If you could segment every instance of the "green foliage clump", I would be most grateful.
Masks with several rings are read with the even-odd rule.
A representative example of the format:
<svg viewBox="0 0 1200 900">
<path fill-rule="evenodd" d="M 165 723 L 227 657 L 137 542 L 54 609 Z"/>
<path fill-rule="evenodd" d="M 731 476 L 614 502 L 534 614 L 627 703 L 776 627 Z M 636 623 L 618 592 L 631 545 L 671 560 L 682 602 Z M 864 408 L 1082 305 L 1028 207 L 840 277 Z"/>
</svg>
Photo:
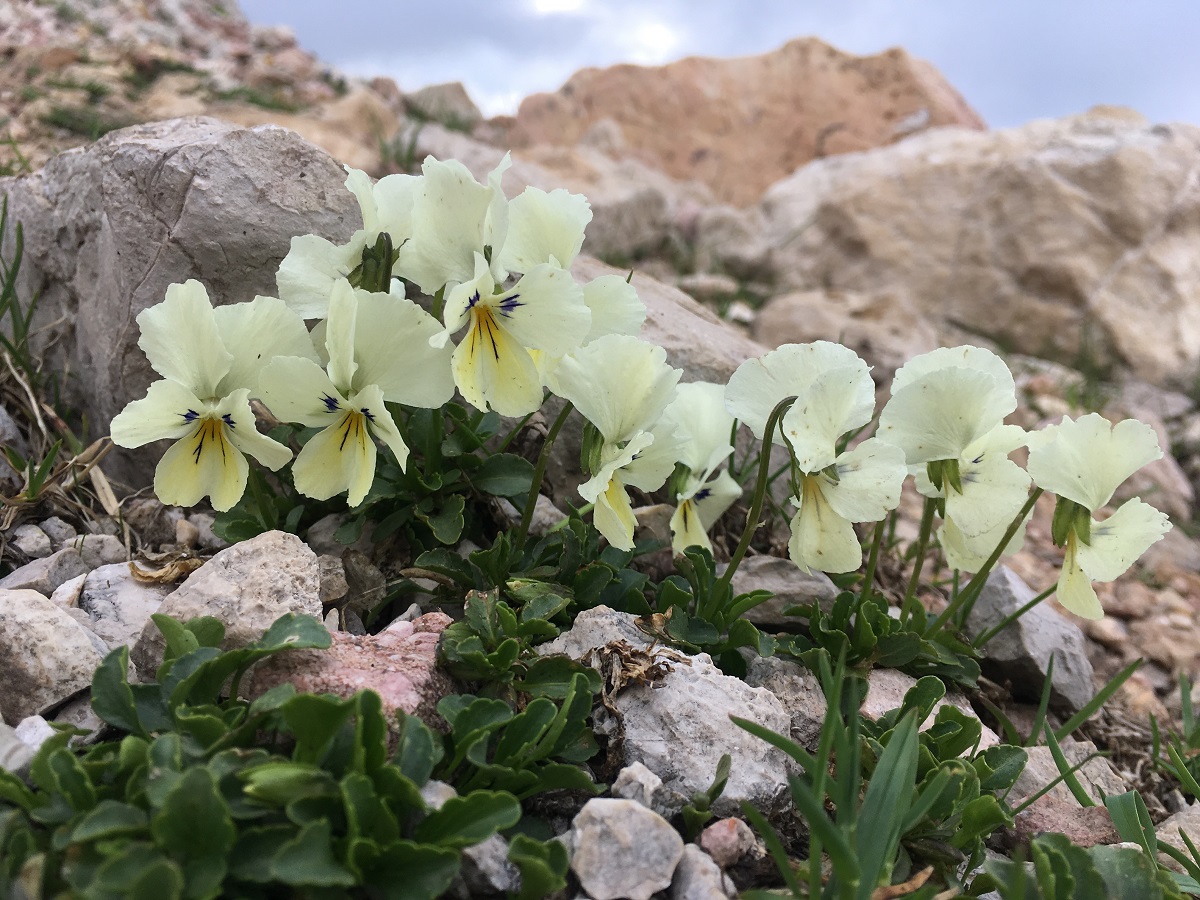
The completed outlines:
<svg viewBox="0 0 1200 900">
<path fill-rule="evenodd" d="M 153 684 L 127 682 L 128 649 L 114 650 L 95 673 L 92 707 L 124 737 L 102 741 L 78 756 L 69 746 L 72 729 L 56 734 L 41 747 L 31 766 L 32 785 L 0 770 L 0 896 L 111 898 L 319 897 L 366 896 L 415 900 L 440 896 L 460 869 L 460 850 L 517 823 L 521 813 L 517 799 L 507 791 L 466 789 L 434 811 L 420 795 L 440 748 L 425 727 L 407 728 L 398 753 L 388 759 L 388 725 L 378 695 L 364 691 L 349 699 L 296 693 L 287 683 L 250 702 L 237 698 L 237 685 L 251 664 L 282 650 L 328 647 L 329 635 L 315 619 L 289 614 L 274 624 L 259 642 L 222 653 L 223 626 L 207 617 L 183 625 L 164 617 L 155 617 L 167 640 L 166 658 Z M 566 751 L 567 720 L 551 716 L 559 731 L 530 750 L 525 740 L 536 728 L 517 729 L 510 713 L 487 721 L 489 735 L 507 723 L 504 740 L 523 751 L 522 763 Z M 521 869 L 548 884 L 563 873 L 553 852 L 527 841 L 514 846 Z M 463 756 L 484 764 L 483 741 L 461 737 Z M 514 771 L 502 766 L 479 780 L 498 784 Z M 578 702 L 565 716 L 578 722 Z M 225 684 L 232 683 L 231 697 L 222 699 Z"/>
</svg>

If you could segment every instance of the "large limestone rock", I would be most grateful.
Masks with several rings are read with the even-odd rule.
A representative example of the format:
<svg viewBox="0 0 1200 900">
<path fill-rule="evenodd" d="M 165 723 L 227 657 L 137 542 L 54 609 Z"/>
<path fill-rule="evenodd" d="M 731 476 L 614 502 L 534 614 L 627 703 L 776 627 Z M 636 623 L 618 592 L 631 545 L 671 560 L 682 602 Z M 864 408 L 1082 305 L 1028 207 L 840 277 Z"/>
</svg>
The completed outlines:
<svg viewBox="0 0 1200 900">
<path fill-rule="evenodd" d="M 944 342 L 978 334 L 1010 350 L 1072 363 L 1098 360 L 1124 366 L 1151 383 L 1190 385 L 1200 359 L 1200 264 L 1194 251 L 1200 228 L 1200 128 L 1179 124 L 1152 126 L 1133 114 L 1101 109 L 1085 115 L 985 133 L 964 129 L 937 129 L 886 148 L 816 161 L 770 188 L 762 202 L 777 280 L 787 289 L 855 292 L 870 296 L 895 290 L 936 328 Z"/>
<path fill-rule="evenodd" d="M 45 712 L 90 686 L 93 674 L 102 659 L 85 627 L 41 594 L 31 590 L 0 590 L 0 686 L 0 720 L 14 726 L 25 717 Z"/>
<path fill-rule="evenodd" d="M 847 54 L 815 38 L 800 38 L 771 53 L 734 59 L 689 58 L 656 68 L 627 65 L 578 71 L 557 93 L 532 95 L 523 101 L 508 137 L 513 148 L 597 142 L 597 130 L 606 132 L 605 142 L 621 155 L 636 158 L 680 180 L 694 179 L 708 184 L 719 198 L 742 207 L 754 203 L 768 186 L 814 158 L 882 146 L 924 128 L 951 124 L 982 129 L 982 120 L 932 66 L 896 48 L 866 58 Z"/>
<path fill-rule="evenodd" d="M 222 621 L 226 629 L 222 648 L 228 650 L 244 646 L 260 638 L 277 619 L 287 613 L 309 615 L 319 620 L 322 614 L 319 566 L 315 555 L 296 535 L 272 530 L 223 550 L 190 575 L 180 587 L 164 599 L 157 611 L 185 622 L 200 616 L 213 616 Z M 143 680 L 151 680 L 162 661 L 166 641 L 153 621 L 146 623 L 131 652 L 131 660 Z"/>
<path fill-rule="evenodd" d="M 241 128 L 211 118 L 188 118 L 129 128 L 110 134 L 93 145 L 61 154 L 32 176 L 0 179 L 0 194 L 8 194 L 10 220 L 24 223 L 25 251 L 18 286 L 22 298 L 40 293 L 38 324 L 57 323 L 52 330 L 71 373 L 84 373 L 73 386 L 94 430 L 104 431 L 112 416 L 129 401 L 142 396 L 154 376 L 137 344 L 136 314 L 163 299 L 167 285 L 193 278 L 203 281 L 216 304 L 232 303 L 275 292 L 275 271 L 294 235 L 313 232 L 344 241 L 361 222 L 356 200 L 341 186 L 346 174 L 334 160 L 293 133 L 276 127 Z M 113 453 L 106 464 L 108 472 L 144 484 L 159 449 Z"/>
</svg>

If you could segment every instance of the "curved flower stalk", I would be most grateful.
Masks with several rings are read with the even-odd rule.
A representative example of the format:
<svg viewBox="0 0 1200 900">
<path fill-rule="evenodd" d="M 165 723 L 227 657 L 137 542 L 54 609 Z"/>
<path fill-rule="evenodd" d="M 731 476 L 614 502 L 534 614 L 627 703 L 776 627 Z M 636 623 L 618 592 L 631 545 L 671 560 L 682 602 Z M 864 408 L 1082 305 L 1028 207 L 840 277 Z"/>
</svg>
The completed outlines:
<svg viewBox="0 0 1200 900">
<path fill-rule="evenodd" d="M 347 490 L 349 506 L 357 506 L 366 497 L 374 478 L 377 456 L 374 437 L 388 445 L 403 470 L 409 451 L 384 401 L 436 409 L 450 400 L 454 392 L 448 349 L 430 347 L 430 338 L 441 330 L 435 319 L 410 301 L 391 295 L 357 290 L 343 279 L 334 284 L 324 338 L 329 361 L 325 369 L 309 358 L 277 357 L 263 371 L 261 381 L 262 399 L 279 419 L 324 429 L 306 442 L 293 467 L 294 486 L 304 495 L 323 500 Z"/>
<path fill-rule="evenodd" d="M 664 349 L 628 335 L 609 335 L 600 338 L 564 357 L 551 375 L 551 390 L 573 404 L 595 429 L 592 436 L 585 435 L 585 452 L 590 479 L 578 488 L 582 499 L 595 505 L 593 521 L 597 529 L 615 547 L 632 550 L 636 521 L 626 486 L 650 492 L 662 486 L 674 468 L 680 445 L 673 424 L 662 419 L 663 412 L 672 401 L 681 372 L 667 365 Z"/>
<path fill-rule="evenodd" d="M 204 285 L 195 280 L 168 286 L 164 301 L 143 311 L 136 319 L 141 330 L 139 345 L 162 380 L 151 384 L 145 398 L 132 402 L 111 421 L 112 440 L 121 447 L 134 448 L 159 439 L 176 440 L 156 466 L 154 492 L 166 505 L 193 506 L 207 495 L 218 512 L 230 509 L 243 495 L 249 473 L 245 453 L 274 471 L 292 459 L 290 450 L 258 432 L 248 398 L 256 396 L 263 364 L 280 353 L 311 359 L 314 352 L 303 322 L 278 299 L 258 296 L 252 302 L 213 308 Z"/>
<path fill-rule="evenodd" d="M 679 553 L 689 546 L 700 546 L 712 551 L 707 531 L 742 494 L 742 487 L 725 471 L 716 472 L 735 450 L 729 440 L 735 420 L 724 407 L 724 386 L 717 384 L 697 382 L 677 385 L 677 395 L 664 412 L 664 421 L 673 424 L 675 433 L 680 442 L 678 461 L 688 468 L 677 497 L 677 507 L 670 523 L 673 539 L 673 552 Z"/>
<path fill-rule="evenodd" d="M 896 372 L 891 398 L 881 413 L 877 437 L 902 449 L 915 479 L 916 488 L 926 497 L 939 499 L 945 522 L 939 532 L 950 566 L 965 571 L 978 571 L 1028 498 L 1030 477 L 1007 456 L 1026 443 L 1026 433 L 1019 426 L 1002 424 L 1005 417 L 1017 407 L 1014 381 L 1004 361 L 986 348 L 962 346 L 940 349 L 913 358 Z M 1023 527 L 1004 550 L 1015 553 L 1023 541 Z"/>
<path fill-rule="evenodd" d="M 313 234 L 295 236 L 277 272 L 276 283 L 280 298 L 304 319 L 324 319 L 328 312 L 329 301 L 335 282 L 343 278 L 354 280 L 356 270 L 362 265 L 364 252 L 373 247 L 381 234 L 389 234 L 391 247 L 398 248 L 411 236 L 413 202 L 420 181 L 419 177 L 402 174 L 388 175 L 373 184 L 365 172 L 347 167 L 348 176 L 344 184 L 358 199 L 364 226 L 355 232 L 347 243 L 339 245 Z"/>
<path fill-rule="evenodd" d="M 1099 521 L 1091 515 L 1109 503 L 1117 487 L 1138 469 L 1163 455 L 1152 427 L 1131 418 L 1114 425 L 1093 412 L 1076 420 L 1064 417 L 1062 422 L 1030 435 L 1028 470 L 1037 485 L 1059 496 L 1052 529 L 1055 544 L 1066 548 L 1056 596 L 1065 608 L 1085 618 L 1100 619 L 1104 614 L 1091 581 L 1111 582 L 1125 572 L 1134 561 L 1171 528 L 1167 516 L 1139 499 L 1130 499 L 1106 519 Z"/>
<path fill-rule="evenodd" d="M 769 412 L 788 395 L 798 397 L 781 422 L 783 438 L 793 456 L 796 513 L 792 520 L 788 554 L 801 569 L 835 573 L 854 571 L 862 564 L 861 546 L 852 523 L 879 521 L 898 505 L 902 483 L 907 473 L 902 450 L 873 437 L 839 454 L 836 446 L 844 436 L 870 423 L 874 406 L 874 388 L 867 365 L 853 351 L 838 344 L 817 342 L 803 345 L 784 345 L 758 359 L 747 360 L 733 375 L 726 390 L 727 410 L 750 427 L 761 440 Z"/>
</svg>

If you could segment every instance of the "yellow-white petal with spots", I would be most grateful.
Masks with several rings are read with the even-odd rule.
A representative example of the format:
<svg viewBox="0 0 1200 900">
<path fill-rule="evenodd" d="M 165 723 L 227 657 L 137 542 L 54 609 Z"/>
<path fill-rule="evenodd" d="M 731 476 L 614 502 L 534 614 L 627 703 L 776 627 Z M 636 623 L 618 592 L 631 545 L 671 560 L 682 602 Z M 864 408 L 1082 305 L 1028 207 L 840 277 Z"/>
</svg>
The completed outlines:
<svg viewBox="0 0 1200 900">
<path fill-rule="evenodd" d="M 409 451 L 391 415 L 385 406 L 383 392 L 376 386 L 370 385 L 352 399 L 352 405 L 364 411 L 369 410 L 371 414 L 368 419 L 368 426 L 372 435 L 382 441 L 391 451 L 400 466 L 401 470 L 405 470 Z"/>
<path fill-rule="evenodd" d="M 180 438 L 193 430 L 193 421 L 205 408 L 205 404 L 184 386 L 169 380 L 161 380 L 151 384 L 145 398 L 131 402 L 110 423 L 110 432 L 113 442 L 121 447 L 136 448 L 155 440 Z"/>
<path fill-rule="evenodd" d="M 1005 456 L 991 455 L 984 458 L 977 464 L 973 461 L 960 465 L 961 493 L 951 487 L 946 490 L 945 518 L 953 520 L 965 536 L 973 537 L 1000 527 L 1007 527 L 1028 499 L 1030 480 L 1026 472 Z"/>
<path fill-rule="evenodd" d="M 261 370 L 277 356 L 294 356 L 316 360 L 317 356 L 310 337 L 302 319 L 277 297 L 258 296 L 253 301 L 214 308 L 218 332 L 224 345 L 234 358 L 231 367 L 218 385 L 216 395 L 223 396 L 242 388 L 249 388 L 255 397 Z"/>
<path fill-rule="evenodd" d="M 252 456 L 261 464 L 274 471 L 291 461 L 292 455 L 290 449 L 258 431 L 254 414 L 249 403 L 250 392 L 244 388 L 232 393 L 219 402 L 213 409 L 213 415 L 220 417 L 226 426 L 224 433 L 227 438 L 239 452 Z"/>
<path fill-rule="evenodd" d="M 311 360 L 297 357 L 278 357 L 261 374 L 259 395 L 263 402 L 280 421 L 297 423 L 310 427 L 326 427 L 340 411 L 348 405 L 345 397 L 332 382 L 324 369 Z"/>
<path fill-rule="evenodd" d="M 1125 503 L 1107 519 L 1099 522 L 1093 520 L 1090 527 L 1090 544 L 1078 544 L 1077 553 L 1080 566 L 1092 581 L 1110 582 L 1119 577 L 1153 544 L 1162 538 L 1171 526 L 1166 514 L 1135 497 Z"/>
<path fill-rule="evenodd" d="M 789 541 L 789 557 L 805 572 L 817 570 L 829 573 L 854 572 L 862 563 L 861 545 L 850 521 L 834 511 L 822 491 L 828 481 L 822 476 L 804 476 L 801 497 L 797 499 L 798 509 L 791 523 L 791 537 Z"/>
<path fill-rule="evenodd" d="M 334 422 L 310 439 L 298 455 L 292 469 L 295 486 L 303 495 L 323 501 L 347 490 L 349 506 L 356 506 L 364 499 L 374 479 L 377 451 L 368 428 L 366 417 L 357 409 L 347 408 L 339 411 Z"/>
<path fill-rule="evenodd" d="M 492 308 L 478 303 L 471 311 L 467 332 L 452 353 L 452 369 L 455 382 L 465 399 L 479 410 L 493 409 L 503 416 L 520 417 L 541 407 L 543 396 L 539 373 L 528 351 L 501 326 Z"/>
<path fill-rule="evenodd" d="M 591 324 L 591 313 L 583 300 L 583 291 L 567 271 L 548 265 L 540 265 L 531 269 L 510 289 L 487 299 L 498 321 L 524 347 L 543 351 L 557 356 L 565 354 L 580 346 Z"/>
<path fill-rule="evenodd" d="M 167 450 L 156 469 L 154 483 L 155 493 L 164 504 L 188 507 L 196 504 L 205 496 L 210 496 L 214 510 L 226 511 L 234 506 L 244 493 L 248 472 L 248 462 L 229 440 L 227 424 L 218 416 L 209 415 L 194 420 L 190 431 Z"/>
</svg>

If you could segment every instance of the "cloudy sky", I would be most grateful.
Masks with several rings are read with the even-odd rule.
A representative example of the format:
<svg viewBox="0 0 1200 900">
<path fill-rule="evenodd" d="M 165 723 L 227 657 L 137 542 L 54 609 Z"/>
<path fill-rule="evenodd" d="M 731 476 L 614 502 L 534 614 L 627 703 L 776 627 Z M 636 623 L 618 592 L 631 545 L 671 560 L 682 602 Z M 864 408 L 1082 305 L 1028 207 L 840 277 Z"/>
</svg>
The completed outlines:
<svg viewBox="0 0 1200 900">
<path fill-rule="evenodd" d="M 655 65 L 690 55 L 735 56 L 766 52 L 797 36 L 815 35 L 847 51 L 866 55 L 897 45 L 935 64 L 992 127 L 1004 127 L 1079 112 L 1099 102 L 1131 106 L 1155 122 L 1200 120 L 1200 5 L 1191 0 L 768 0 L 396 0 L 341 0 L 334 14 L 329 0 L 240 0 L 245 13 L 254 23 L 291 25 L 302 46 L 351 75 L 390 75 L 405 90 L 443 81 L 462 81 L 485 114 L 512 112 L 525 94 L 555 90 L 578 68 L 628 62 Z"/>
</svg>

